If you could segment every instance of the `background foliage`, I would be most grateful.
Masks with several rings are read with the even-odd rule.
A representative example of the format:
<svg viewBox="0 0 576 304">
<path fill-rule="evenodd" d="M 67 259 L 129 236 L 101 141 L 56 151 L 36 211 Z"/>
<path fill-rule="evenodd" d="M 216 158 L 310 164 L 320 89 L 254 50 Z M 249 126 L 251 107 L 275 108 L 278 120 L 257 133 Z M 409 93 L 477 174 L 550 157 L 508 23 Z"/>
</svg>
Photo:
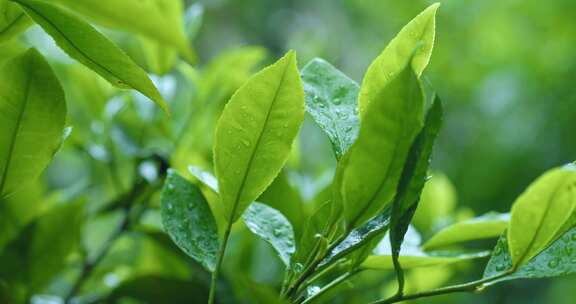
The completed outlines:
<svg viewBox="0 0 576 304">
<path fill-rule="evenodd" d="M 63 84 L 68 102 L 68 125 L 73 127 L 72 132 L 41 179 L 19 195 L 10 197 L 8 204 L 18 226 L 0 216 L 0 249 L 19 233 L 19 227 L 40 216 L 50 223 L 50 211 L 59 206 L 74 215 L 76 204 L 84 204 L 89 216 L 84 224 L 82 241 L 86 252 L 73 251 L 66 261 L 71 266 L 58 274 L 58 279 L 42 290 L 41 294 L 65 294 L 78 271 L 80 255 L 95 255 L 124 215 L 114 203 L 141 179 L 154 181 L 162 164 L 152 154 L 168 158 L 172 166 L 182 174 L 188 174 L 191 163 L 195 169 L 211 170 L 214 125 L 230 95 L 255 71 L 278 58 L 289 49 L 297 49 L 300 68 L 313 57 L 322 57 L 359 82 L 367 66 L 402 26 L 431 2 L 427 1 L 355 0 L 276 1 L 258 0 L 206 0 L 197 2 L 187 12 L 190 17 L 186 31 L 199 57 L 197 67 L 178 63 L 171 69 L 176 55 L 161 53 L 153 40 L 121 31 L 99 28 L 142 66 L 157 76 L 152 77 L 172 112 L 171 120 L 140 94 L 114 89 L 100 77 L 68 58 L 38 26 L 31 27 L 22 37 L 0 45 L 0 64 L 28 45 L 37 47 L 49 61 Z M 576 99 L 574 47 L 576 40 L 576 3 L 570 0 L 536 1 L 504 0 L 469 1 L 445 0 L 438 14 L 436 44 L 430 65 L 422 77 L 442 96 L 445 113 L 432 164 L 438 186 L 423 193 L 444 203 L 431 210 L 443 219 L 432 224 L 417 213 L 415 226 L 424 236 L 449 223 L 493 211 L 507 212 L 514 200 L 530 182 L 546 170 L 575 159 Z M 114 299 L 152 289 L 145 286 L 161 286 L 175 297 L 165 301 L 173 303 L 192 298 L 202 301 L 206 293 L 208 275 L 176 248 L 159 229 L 158 195 L 154 194 L 140 224 L 118 240 L 84 287 L 86 300 L 105 294 Z M 260 199 L 272 205 L 281 197 L 294 201 L 311 202 L 332 177 L 335 161 L 329 142 L 307 116 L 297 151 L 290 156 L 288 168 Z M 267 245 L 243 229 L 236 232 L 224 264 L 226 275 L 234 280 L 222 286 L 231 294 L 248 302 L 256 301 L 246 287 L 262 302 L 275 295 L 267 286 L 281 283 L 282 262 Z M 569 292 L 576 282 L 574 275 L 550 280 L 517 280 L 474 296 L 457 294 L 422 300 L 423 303 L 573 303 Z M 408 273 L 409 289 L 431 288 L 446 282 L 459 282 L 476 278 L 485 265 L 483 261 L 443 268 L 415 270 Z M 278 208 L 295 224 L 304 210 L 284 210 L 280 204 Z M 362 290 L 340 289 L 351 297 L 362 297 Z M 381 294 L 390 294 L 395 287 L 381 284 Z M 203 188 L 203 192 L 210 200 L 211 190 Z M 50 262 L 58 268 L 60 261 Z"/>
</svg>

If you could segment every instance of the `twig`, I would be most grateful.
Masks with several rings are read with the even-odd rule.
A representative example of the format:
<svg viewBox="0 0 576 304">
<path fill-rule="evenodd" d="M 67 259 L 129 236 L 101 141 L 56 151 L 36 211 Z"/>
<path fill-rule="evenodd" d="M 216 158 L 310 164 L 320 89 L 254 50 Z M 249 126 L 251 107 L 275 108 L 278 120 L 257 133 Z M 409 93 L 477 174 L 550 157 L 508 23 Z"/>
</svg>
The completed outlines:
<svg viewBox="0 0 576 304">
<path fill-rule="evenodd" d="M 77 295 L 84 283 L 92 273 L 95 268 L 103 259 L 107 255 L 115 241 L 125 232 L 128 231 L 132 223 L 137 222 L 143 213 L 144 207 L 131 221 L 131 213 L 135 204 L 138 194 L 144 192 L 142 200 L 147 201 L 154 191 L 155 187 L 147 189 L 141 189 L 148 184 L 136 183 L 131 191 L 126 195 L 124 199 L 129 201 L 122 204 L 123 217 L 119 225 L 113 233 L 103 245 L 95 257 L 91 259 L 86 258 L 82 266 L 81 272 L 79 276 L 76 280 L 67 294 L 64 298 L 64 303 L 69 304 L 73 298 Z"/>
<path fill-rule="evenodd" d="M 455 285 L 417 293 L 406 295 L 395 295 L 387 299 L 379 300 L 369 303 L 372 304 L 387 304 L 396 303 L 404 301 L 409 300 L 446 294 L 464 292 L 473 292 L 481 290 L 485 285 L 485 284 L 496 280 L 511 274 L 515 270 L 509 270 L 498 275 L 462 284 Z"/>
</svg>

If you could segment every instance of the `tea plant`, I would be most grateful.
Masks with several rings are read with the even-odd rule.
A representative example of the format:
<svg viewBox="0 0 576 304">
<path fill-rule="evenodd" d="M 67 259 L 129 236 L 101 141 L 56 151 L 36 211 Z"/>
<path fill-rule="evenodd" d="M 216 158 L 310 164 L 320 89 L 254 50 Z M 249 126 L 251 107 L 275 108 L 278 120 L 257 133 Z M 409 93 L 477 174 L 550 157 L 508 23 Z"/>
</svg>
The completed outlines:
<svg viewBox="0 0 576 304">
<path fill-rule="evenodd" d="M 359 298 L 374 303 L 393 303 L 457 292 L 479 292 L 492 285 L 512 279 L 552 277 L 576 272 L 576 164 L 569 164 L 546 171 L 515 200 L 509 214 L 491 213 L 434 230 L 451 189 L 443 174 L 429 170 L 435 140 L 441 129 L 443 111 L 441 99 L 424 83 L 422 75 L 432 57 L 438 4 L 431 5 L 407 24 L 369 66 L 360 85 L 321 58 L 314 59 L 299 70 L 294 50 L 249 78 L 252 70 L 265 54 L 260 48 L 245 48 L 221 55 L 201 70 L 177 60 L 195 61 L 182 25 L 180 2 L 154 1 L 146 5 L 117 1 L 94 4 L 89 1 L 0 0 L 1 24 L 0 42 L 13 38 L 33 22 L 39 25 L 68 55 L 118 88 L 137 90 L 141 95 L 115 90 L 83 70 L 55 71 L 39 52 L 31 48 L 0 64 L 0 228 L 0 301 L 11 303 L 46 300 L 41 295 L 64 285 L 61 302 L 116 302 L 130 297 L 150 302 L 241 302 L 243 295 L 231 295 L 230 290 L 248 289 L 248 300 L 269 303 L 318 303 L 348 297 L 350 284 L 366 295 Z M 36 179 L 64 144 L 85 155 L 99 178 L 41 200 Z M 298 136 L 306 116 L 313 120 L 331 144 L 336 162 L 328 182 L 295 181 L 299 169 Z M 275 287 L 262 289 L 242 276 L 244 262 L 255 247 L 246 232 L 252 233 L 276 253 L 284 277 Z M 443 287 L 431 277 L 430 288 L 415 290 L 409 283 L 417 270 L 450 269 L 459 262 L 490 258 L 479 280 Z M 146 69 L 159 75 L 154 83 L 143 68 L 83 18 L 140 35 L 140 44 L 146 51 Z M 73 129 L 66 128 L 67 96 L 87 102 L 79 113 L 71 113 Z M 39 201 L 50 206 L 31 215 L 20 208 L 25 201 Z M 493 250 L 469 249 L 466 244 L 499 238 Z M 113 281 L 123 274 L 128 278 L 111 290 L 101 287 L 101 281 Z M 194 96 L 163 89 L 171 85 L 180 88 L 195 87 Z M 74 81 L 79 78 L 89 79 L 83 92 L 74 91 Z M 150 255 L 122 258 L 121 252 L 135 253 L 149 247 Z M 300 195 L 310 183 L 319 183 L 305 202 Z M 91 229 L 105 229 L 104 240 L 94 241 Z M 133 15 L 118 15 L 121 9 L 137 7 Z M 155 102 L 163 113 L 140 101 L 147 98 Z M 191 18 L 188 29 L 190 39 L 196 26 Z M 93 124 L 84 127 L 84 114 Z M 196 262 L 180 257 L 180 250 Z M 190 97 L 198 108 L 188 108 Z M 425 243 L 417 231 L 427 234 Z M 193 283 L 186 279 L 199 276 Z"/>
</svg>

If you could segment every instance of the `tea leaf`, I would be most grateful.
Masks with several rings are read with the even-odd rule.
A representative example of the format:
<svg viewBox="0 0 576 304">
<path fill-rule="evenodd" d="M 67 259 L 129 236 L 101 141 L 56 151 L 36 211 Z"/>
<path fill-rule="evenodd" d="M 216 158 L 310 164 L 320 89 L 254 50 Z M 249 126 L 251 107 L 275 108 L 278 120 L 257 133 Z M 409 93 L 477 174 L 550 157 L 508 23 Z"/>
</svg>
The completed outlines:
<svg viewBox="0 0 576 304">
<path fill-rule="evenodd" d="M 372 247 L 365 250 L 371 253 L 372 249 L 379 243 L 378 235 L 382 238 L 389 228 L 390 222 L 390 214 L 389 210 L 386 210 L 363 225 L 351 231 L 342 242 L 337 245 L 319 265 L 319 266 L 323 266 L 332 262 L 348 254 L 357 250 L 363 250 L 365 246 Z M 356 259 L 363 259 L 360 257 L 356 257 Z M 377 243 L 372 241 L 377 240 Z"/>
<path fill-rule="evenodd" d="M 8 0 L 0 0 L 0 43 L 4 42 L 19 34 L 28 28 L 32 23 L 30 19 L 21 9 L 19 6 L 13 3 L 9 3 Z"/>
<path fill-rule="evenodd" d="M 566 232 L 548 247 L 526 263 L 519 266 L 515 272 L 496 281 L 499 281 L 526 278 L 541 278 L 552 277 L 576 273 L 576 234 L 576 227 Z M 508 247 L 507 237 L 504 233 L 499 240 L 486 267 L 484 277 L 492 277 L 512 268 L 512 261 Z"/>
<path fill-rule="evenodd" d="M 214 148 L 215 171 L 219 184 L 221 197 L 229 222 L 235 222 L 247 206 L 263 192 L 278 174 L 288 158 L 292 143 L 296 136 L 303 120 L 304 110 L 303 90 L 296 63 L 295 53 L 291 51 L 274 64 L 264 69 L 253 76 L 234 94 L 226 106 L 217 124 Z"/>
<path fill-rule="evenodd" d="M 510 216 L 507 214 L 502 214 L 488 213 L 488 214 L 475 218 L 454 224 L 441 230 L 429 239 L 422 247 L 426 250 L 452 245 L 468 241 L 485 239 L 498 237 L 508 226 Z"/>
<path fill-rule="evenodd" d="M 69 8 L 87 17 L 101 25 L 140 34 L 156 41 L 178 49 L 181 54 L 190 62 L 194 62 L 196 57 L 188 43 L 184 29 L 182 2 L 178 0 L 152 0 L 148 1 L 132 0 L 124 0 L 120 1 L 112 0 L 53 0 L 49 2 L 60 4 Z"/>
<path fill-rule="evenodd" d="M 294 241 L 294 234 L 290 222 L 278 211 L 264 204 L 253 202 L 246 210 L 243 215 L 243 219 L 248 229 L 261 238 L 272 245 L 285 265 L 289 267 L 291 257 L 295 250 Z"/>
<path fill-rule="evenodd" d="M 435 18 L 436 12 L 440 4 L 436 3 L 431 5 L 422 12 L 407 24 L 388 45 L 384 50 L 371 64 L 368 68 L 361 85 L 359 99 L 359 107 L 362 117 L 368 109 L 368 105 L 380 96 L 381 92 L 396 75 L 402 71 L 407 64 L 411 63 L 418 79 L 429 62 L 433 48 L 435 36 Z M 412 56 L 414 49 L 419 50 Z"/>
<path fill-rule="evenodd" d="M 315 58 L 306 65 L 302 71 L 306 101 L 306 107 L 307 111 L 321 128 L 328 136 L 332 144 L 335 153 L 338 160 L 345 153 L 355 140 L 357 136 L 359 125 L 357 110 L 357 98 L 359 90 L 359 85 L 327 62 L 319 58 Z"/>
<path fill-rule="evenodd" d="M 36 50 L 31 49 L 6 63 L 0 70 L 0 120 L 2 124 L 0 131 L 0 197 L 6 196 L 23 186 L 35 180 L 49 163 L 60 144 L 64 127 L 66 112 L 66 106 L 64 93 L 56 77 L 48 64 Z"/>
<path fill-rule="evenodd" d="M 576 166 L 571 164 L 566 166 L 549 170 L 531 184 L 515 202 L 512 208 L 510 226 L 507 237 L 513 264 L 516 267 L 530 260 L 557 238 L 559 233 L 565 233 L 565 224 L 571 220 L 571 215 L 576 211 Z"/>
<path fill-rule="evenodd" d="M 184 252 L 204 266 L 208 271 L 214 271 L 219 244 L 217 226 L 209 206 L 199 189 L 193 184 L 189 182 L 174 171 L 170 170 L 161 195 L 161 215 L 164 228 L 173 240 Z"/>
<path fill-rule="evenodd" d="M 400 284 L 400 291 L 404 288 L 403 272 L 398 259 L 404 236 L 413 217 L 419 201 L 426 179 L 434 142 L 441 126 L 442 116 L 442 108 L 441 101 L 436 97 L 431 108 L 428 112 L 424 128 L 419 133 L 411 147 L 397 188 L 396 195 L 393 201 L 392 206 L 390 230 L 390 237 L 393 260 L 396 264 L 396 269 Z"/>
<path fill-rule="evenodd" d="M 484 258 L 490 254 L 486 252 L 479 252 L 477 253 L 459 253 L 440 255 L 429 255 L 425 254 L 419 255 L 400 255 L 399 260 L 404 269 L 408 269 L 446 265 L 475 259 Z M 362 268 L 381 270 L 394 270 L 394 264 L 393 266 L 392 256 L 388 255 L 371 255 L 362 264 Z"/>
<path fill-rule="evenodd" d="M 418 80 L 409 64 L 391 81 L 381 91 L 377 97 L 370 105 L 361 121 L 360 131 L 357 140 L 344 157 L 338 170 L 342 170 L 342 183 L 340 189 L 342 196 L 347 226 L 351 228 L 358 226 L 385 208 L 393 199 L 407 155 L 416 136 L 421 129 L 423 124 L 422 120 L 424 104 L 424 96 Z"/>
<path fill-rule="evenodd" d="M 167 113 L 168 109 L 162 97 L 144 70 L 134 63 L 131 58 L 109 40 L 90 25 L 77 17 L 58 7 L 45 2 L 34 0 L 12 0 L 19 4 L 29 16 L 43 28 L 68 55 L 85 65 L 106 79 L 112 84 L 121 88 L 131 88 L 137 90 L 155 102 Z"/>
</svg>

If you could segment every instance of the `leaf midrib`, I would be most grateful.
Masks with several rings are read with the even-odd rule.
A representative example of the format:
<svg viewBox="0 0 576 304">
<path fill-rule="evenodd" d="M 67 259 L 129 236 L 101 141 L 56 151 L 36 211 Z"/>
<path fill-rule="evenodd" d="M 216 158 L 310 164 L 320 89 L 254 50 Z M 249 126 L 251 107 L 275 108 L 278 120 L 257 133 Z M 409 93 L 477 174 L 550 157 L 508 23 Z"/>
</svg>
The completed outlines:
<svg viewBox="0 0 576 304">
<path fill-rule="evenodd" d="M 115 77 L 123 83 L 130 86 L 133 90 L 135 87 L 124 79 L 118 76 L 114 73 L 104 66 L 95 61 L 89 56 L 71 40 L 67 36 L 67 35 L 58 28 L 51 20 L 47 18 L 37 10 L 25 3 L 21 2 L 21 0 L 12 0 L 32 11 L 43 19 L 57 32 L 76 50 L 85 58 L 90 62 L 103 70 L 111 75 Z M 102 35 L 95 30 L 94 30 L 97 34 Z M 120 49 L 117 51 L 122 52 Z"/>
<path fill-rule="evenodd" d="M 6 165 L 2 173 L 2 177 L 0 181 L 0 196 L 4 196 L 4 189 L 8 173 L 11 166 L 11 162 L 14 152 L 16 141 L 17 134 L 19 133 L 23 116 L 28 104 L 30 89 L 32 78 L 30 75 L 32 71 L 32 63 L 28 61 L 28 70 L 26 74 L 27 78 L 24 100 L 21 104 L 16 122 L 16 127 L 13 132 L 11 137 L 6 161 Z"/>
<path fill-rule="evenodd" d="M 535 232 L 528 245 L 526 250 L 525 251 L 520 257 L 517 263 L 515 263 L 517 268 L 521 263 L 523 263 L 532 247 L 534 244 L 542 229 L 544 221 L 548 216 L 549 212 L 551 208 L 549 208 L 560 190 L 564 184 L 563 182 L 562 185 L 556 187 L 553 192 L 548 201 L 547 208 L 545 208 L 545 211 L 543 215 L 540 219 L 538 223 L 538 225 Z M 547 247 L 548 243 L 546 246 Z"/>
<path fill-rule="evenodd" d="M 24 11 L 23 13 L 22 11 L 21 14 L 6 26 L 0 31 L 0 35 L 2 35 L 9 31 L 12 27 L 16 25 L 25 15 Z"/>
<path fill-rule="evenodd" d="M 267 110 L 265 119 L 259 132 L 258 136 L 251 153 L 245 171 L 244 169 L 245 174 L 243 176 L 235 198 L 229 222 L 231 223 L 235 216 L 242 192 L 243 189 L 246 183 L 248 174 L 253 163 L 256 152 L 257 151 L 263 136 L 265 127 L 267 126 L 272 110 L 278 98 L 278 95 L 283 82 L 284 82 L 287 70 L 290 62 L 285 63 L 283 72 L 278 85 L 275 91 L 274 96 L 271 103 Z"/>
</svg>

